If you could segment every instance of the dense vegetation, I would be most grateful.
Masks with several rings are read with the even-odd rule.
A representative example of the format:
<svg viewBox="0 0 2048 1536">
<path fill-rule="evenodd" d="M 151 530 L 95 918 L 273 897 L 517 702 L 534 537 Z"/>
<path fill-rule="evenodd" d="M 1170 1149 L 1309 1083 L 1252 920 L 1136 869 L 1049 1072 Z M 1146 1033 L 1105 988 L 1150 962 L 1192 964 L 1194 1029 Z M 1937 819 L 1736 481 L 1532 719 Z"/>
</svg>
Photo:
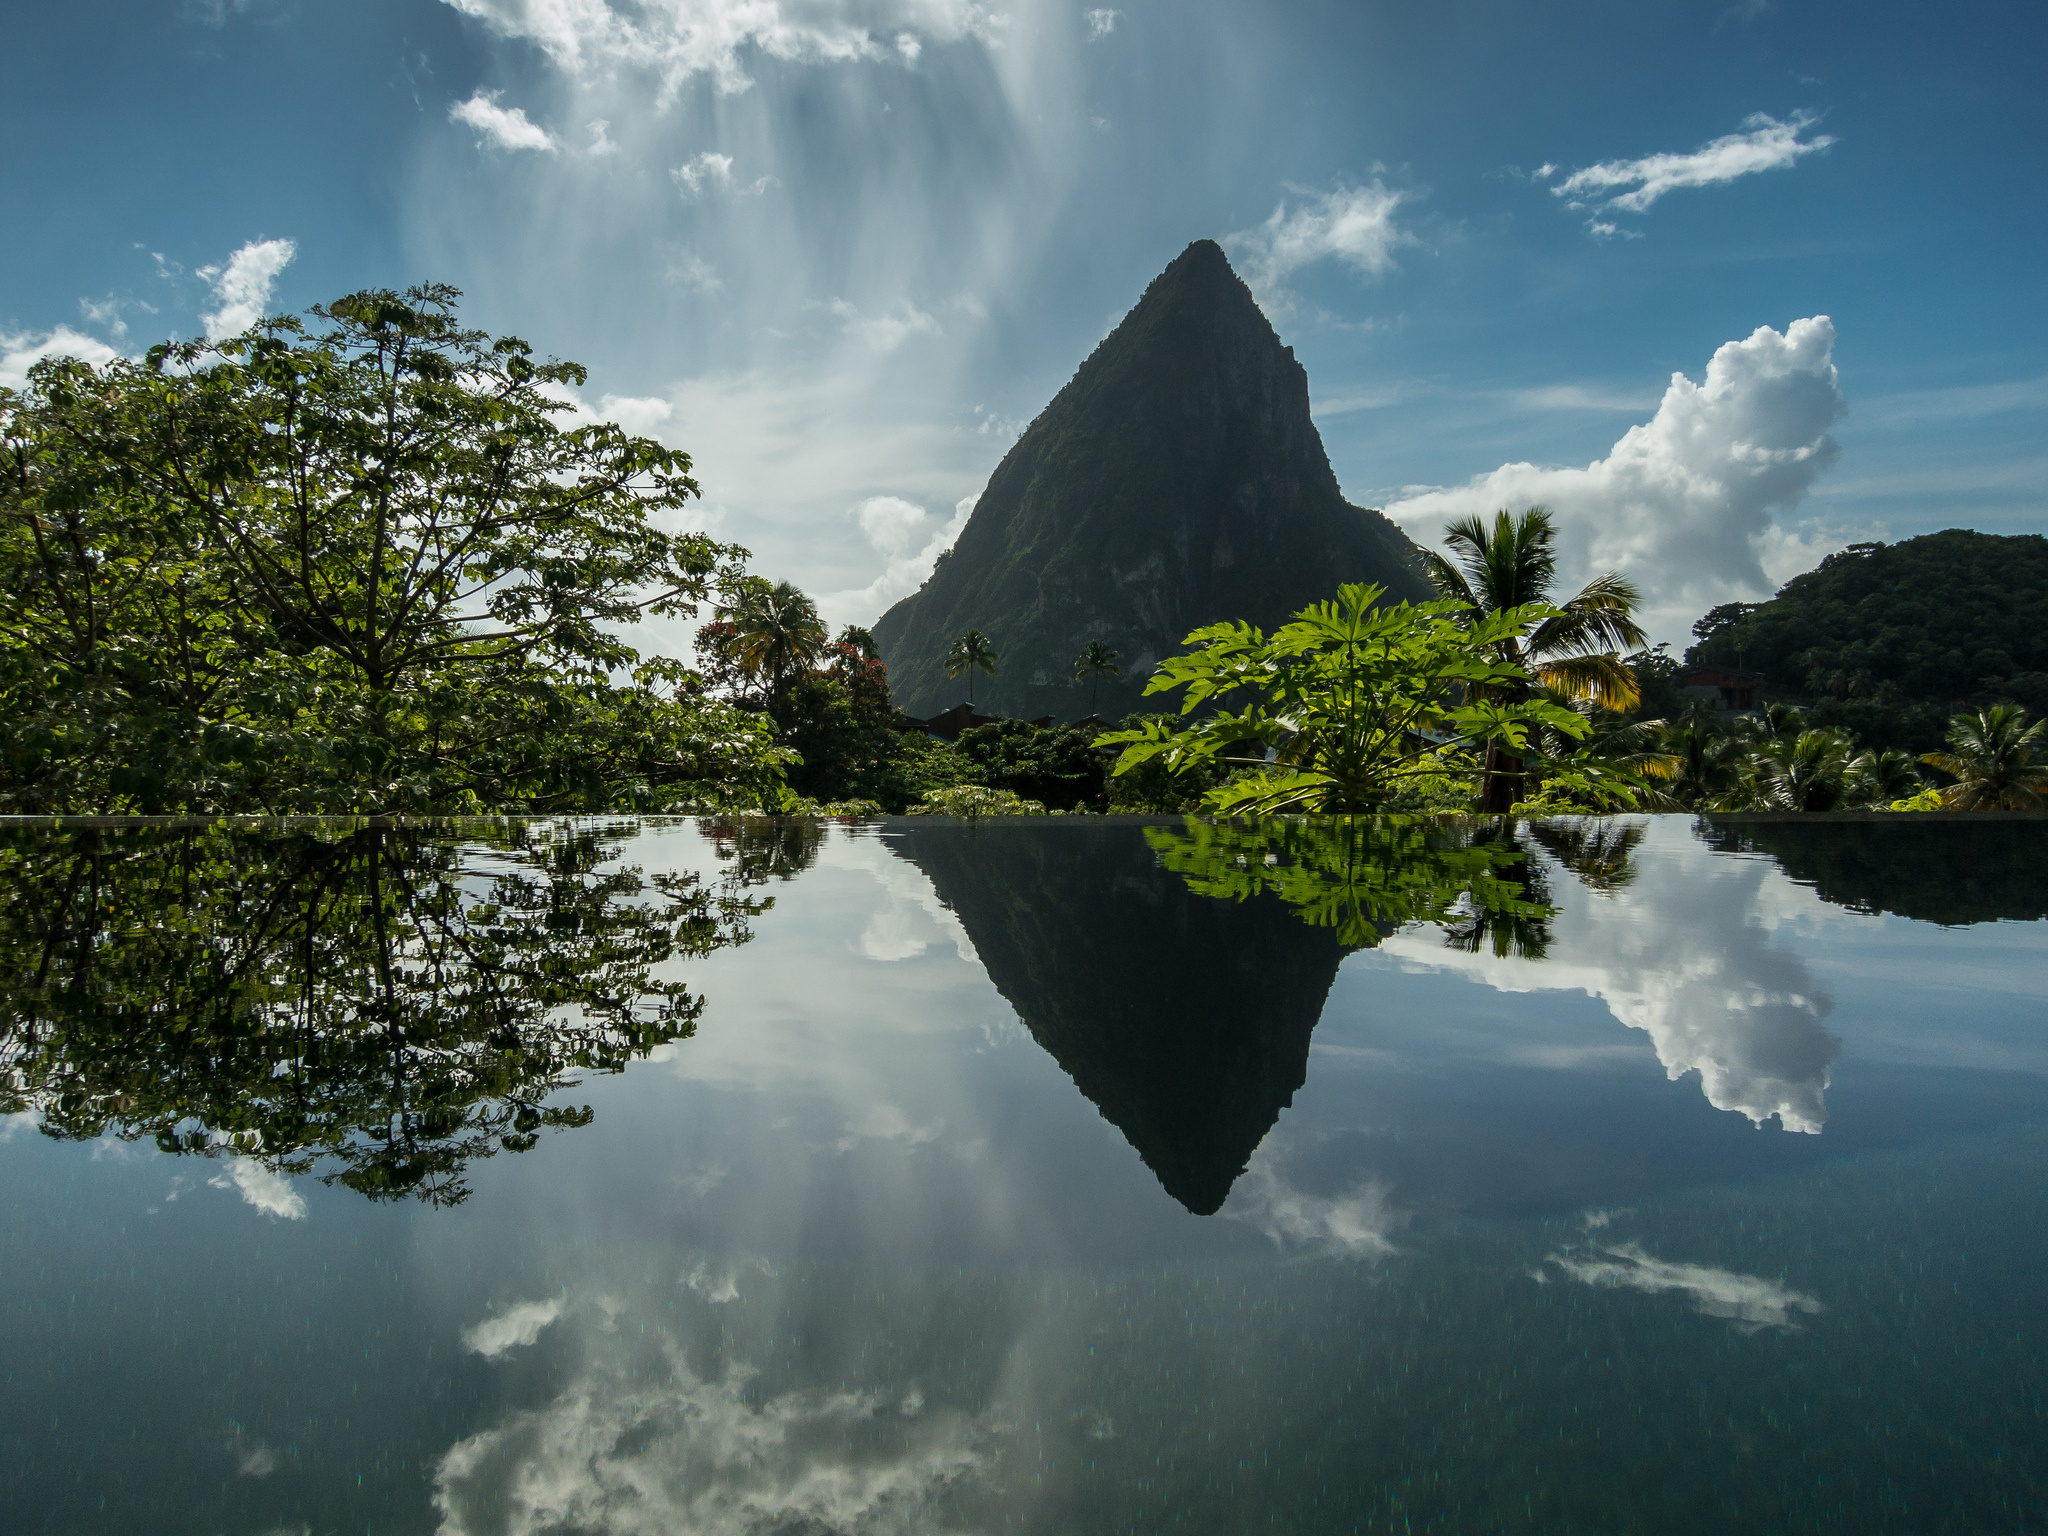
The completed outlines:
<svg viewBox="0 0 2048 1536">
<path fill-rule="evenodd" d="M 1919 755 L 1938 747 L 1954 711 L 2005 702 L 2023 705 L 2037 716 L 2048 710 L 2048 538 L 1951 530 L 1890 544 L 1856 545 L 1793 579 L 1769 602 L 1718 607 L 1698 623 L 1687 661 L 1760 671 L 1771 683 L 1807 700 L 1807 718 L 1816 726 L 1845 728 L 1870 743 Z"/>
</svg>

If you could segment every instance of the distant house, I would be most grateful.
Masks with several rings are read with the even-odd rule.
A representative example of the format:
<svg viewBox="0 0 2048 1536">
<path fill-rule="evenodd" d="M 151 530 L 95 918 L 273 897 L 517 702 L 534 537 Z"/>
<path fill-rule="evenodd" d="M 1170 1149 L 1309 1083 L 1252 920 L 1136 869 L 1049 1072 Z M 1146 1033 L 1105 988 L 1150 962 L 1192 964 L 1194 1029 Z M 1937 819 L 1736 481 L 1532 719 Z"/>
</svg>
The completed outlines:
<svg viewBox="0 0 2048 1536">
<path fill-rule="evenodd" d="M 968 704 L 963 703 L 947 711 L 913 724 L 932 736 L 948 741 L 955 741 L 965 730 L 1001 722 L 1006 717 L 986 716 L 974 711 Z M 1026 722 L 1041 729 L 1054 725 L 1053 716 L 1048 715 Z"/>
<path fill-rule="evenodd" d="M 1759 707 L 1764 675 L 1760 673 L 1713 666 L 1703 666 L 1681 672 L 1676 682 L 1684 692 L 1703 699 L 1721 711 L 1734 712 L 1754 711 Z"/>
</svg>

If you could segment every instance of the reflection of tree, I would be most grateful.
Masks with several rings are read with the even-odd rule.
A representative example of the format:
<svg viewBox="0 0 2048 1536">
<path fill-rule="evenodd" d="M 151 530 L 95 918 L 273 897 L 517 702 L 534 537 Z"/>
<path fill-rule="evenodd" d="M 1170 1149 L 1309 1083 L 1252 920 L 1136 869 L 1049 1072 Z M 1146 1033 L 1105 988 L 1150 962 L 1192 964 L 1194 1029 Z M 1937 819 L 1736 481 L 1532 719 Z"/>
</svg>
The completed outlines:
<svg viewBox="0 0 2048 1536">
<path fill-rule="evenodd" d="M 358 824 L 284 833 L 208 827 L 17 832 L 0 845 L 0 1112 L 36 1112 L 46 1133 L 60 1138 L 151 1137 L 167 1152 L 236 1151 L 292 1174 L 331 1164 L 325 1176 L 377 1199 L 412 1196 L 445 1206 L 465 1198 L 464 1169 L 471 1159 L 532 1148 L 541 1130 L 588 1124 L 592 1111 L 545 1102 L 587 1072 L 614 1072 L 659 1044 L 690 1035 L 703 1005 L 678 982 L 653 979 L 654 967 L 746 940 L 748 919 L 767 904 L 740 891 L 758 877 L 742 869 L 712 887 L 691 876 L 646 879 L 614 862 L 630 826 L 437 828 Z"/>
<path fill-rule="evenodd" d="M 1416 921 L 1443 925 L 1457 947 L 1474 948 L 1490 939 L 1498 953 L 1540 953 L 1549 909 L 1512 821 L 1343 817 L 1315 817 L 1216 822 L 1189 819 L 1182 830 L 1148 829 L 1146 835 L 1164 867 L 1182 876 L 1192 892 L 1241 901 L 1265 891 L 1276 895 L 1310 926 L 1334 929 L 1345 947 L 1370 947 L 1394 929 Z"/>
<path fill-rule="evenodd" d="M 1698 835 L 1716 851 L 1768 854 L 1795 883 L 1812 887 L 1823 901 L 1863 913 L 1888 913 L 1951 927 L 1993 921 L 2034 921 L 2048 916 L 2048 839 L 2041 835 L 2048 822 L 2028 816 L 1970 822 L 1951 812 L 1847 824 L 1815 818 L 1771 822 L 1732 817 L 1699 820 Z"/>
</svg>

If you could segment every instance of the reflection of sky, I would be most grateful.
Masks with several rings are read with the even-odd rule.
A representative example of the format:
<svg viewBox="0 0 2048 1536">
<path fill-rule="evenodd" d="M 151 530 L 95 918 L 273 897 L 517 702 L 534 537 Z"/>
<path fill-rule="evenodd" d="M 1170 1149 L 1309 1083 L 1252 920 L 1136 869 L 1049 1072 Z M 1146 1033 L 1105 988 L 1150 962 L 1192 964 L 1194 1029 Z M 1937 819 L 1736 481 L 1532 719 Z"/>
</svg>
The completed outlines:
<svg viewBox="0 0 2048 1536">
<path fill-rule="evenodd" d="M 1678 1529 L 1729 1490 L 1789 1527 L 1807 1446 L 1864 1447 L 1860 1487 L 1919 1476 L 1948 1492 L 1983 1476 L 1942 1441 L 1892 1453 L 1856 1432 L 1865 1419 L 1997 1417 L 2041 1361 L 1985 1342 L 2038 1326 L 2048 1218 L 2027 1030 L 2038 1030 L 2038 924 L 1954 933 L 1827 909 L 1764 861 L 1708 855 L 1680 821 L 1654 823 L 1632 889 L 1595 898 L 1560 871 L 1552 963 L 1478 961 L 1421 932 L 1346 960 L 1315 1036 L 1305 1083 L 1215 1219 L 1188 1216 L 1014 1018 L 922 874 L 875 839 L 834 831 L 814 869 L 780 883 L 751 943 L 682 969 L 708 1006 L 698 1032 L 627 1073 L 576 1087 L 595 1122 L 474 1166 L 472 1202 L 451 1212 L 376 1206 L 303 1177 L 289 1187 L 129 1146 L 116 1157 L 0 1132 L 5 1363 L 18 1387 L 0 1425 L 60 1501 L 75 1486 L 149 1488 L 147 1509 L 191 1510 L 179 1531 L 399 1528 L 455 1532 L 1141 1528 L 1188 1508 L 1225 1527 L 1406 1514 L 1387 1491 L 1447 1477 L 1509 1509 L 1569 1468 L 1576 1436 L 1649 1469 L 1674 1506 L 1618 1506 L 1588 1526 Z M 632 850 L 645 869 L 711 861 L 687 827 L 669 827 Z M 1759 1135 L 1752 1122 L 1789 1105 L 1825 1136 Z M 1756 1439 L 1737 1459 L 1701 1439 L 1702 1414 Z M 1942 1375 L 1917 1364 L 1930 1329 L 1946 1340 Z M 1565 1499 L 1632 1498 L 1595 1477 Z M 1928 957 L 1924 989 L 1897 957 Z"/>
</svg>

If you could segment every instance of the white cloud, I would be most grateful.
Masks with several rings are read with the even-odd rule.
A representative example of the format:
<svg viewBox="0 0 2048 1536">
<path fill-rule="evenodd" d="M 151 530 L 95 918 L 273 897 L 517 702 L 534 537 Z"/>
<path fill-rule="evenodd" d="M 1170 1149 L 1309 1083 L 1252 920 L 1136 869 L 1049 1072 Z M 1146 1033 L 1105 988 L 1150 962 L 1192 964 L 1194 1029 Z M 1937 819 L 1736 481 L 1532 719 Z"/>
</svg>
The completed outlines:
<svg viewBox="0 0 2048 1536">
<path fill-rule="evenodd" d="M 796 1530 L 891 1533 L 936 1529 L 935 1496 L 987 1466 L 993 1448 L 989 1425 L 954 1408 L 929 1404 L 917 1388 L 764 1391 L 752 1367 L 729 1365 L 720 1380 L 702 1380 L 679 1343 L 663 1338 L 664 1370 L 649 1371 L 592 1344 L 596 1359 L 551 1402 L 456 1443 L 434 1468 L 434 1499 L 444 1536 L 532 1536 L 569 1529 L 605 1536 L 667 1536 L 671 1532 Z"/>
<path fill-rule="evenodd" d="M 1596 1250 L 1595 1258 L 1556 1253 L 1547 1260 L 1572 1278 L 1591 1285 L 1631 1289 L 1651 1294 L 1674 1293 L 1688 1298 L 1702 1315 L 1733 1320 L 1743 1333 L 1768 1328 L 1796 1330 L 1795 1313 L 1816 1314 L 1825 1309 L 1819 1301 L 1776 1280 L 1712 1266 L 1666 1261 L 1648 1254 L 1634 1242 Z"/>
<path fill-rule="evenodd" d="M 576 77 L 620 66 L 650 73 L 660 81 L 658 104 L 665 107 L 688 78 L 708 74 L 722 93 L 746 92 L 753 83 L 740 61 L 749 48 L 784 62 L 827 64 L 896 57 L 914 63 L 924 40 L 951 42 L 970 36 L 992 38 L 1004 21 L 980 0 L 806 0 L 643 0 L 637 4 L 615 4 L 608 0 L 446 0 L 454 8 L 479 19 L 501 34 L 533 41 L 564 71 Z"/>
<path fill-rule="evenodd" d="M 497 92 L 487 93 L 479 89 L 471 98 L 450 107 L 449 119 L 466 124 L 499 147 L 508 150 L 528 150 L 555 153 L 558 147 L 554 138 L 547 130 L 529 120 L 522 108 L 503 108 L 496 104 Z"/>
<path fill-rule="evenodd" d="M 195 275 L 210 283 L 220 308 L 200 316 L 209 341 L 239 334 L 264 319 L 278 275 L 296 256 L 295 242 L 287 238 L 252 241 L 235 250 L 224 265 L 199 268 Z"/>
<path fill-rule="evenodd" d="M 725 286 L 713 266 L 694 253 L 683 252 L 671 260 L 665 274 L 669 279 L 706 296 L 721 292 Z"/>
<path fill-rule="evenodd" d="M 706 184 L 729 188 L 732 183 L 733 157 L 705 150 L 669 172 L 670 176 L 687 198 L 695 198 Z"/>
<path fill-rule="evenodd" d="M 1803 157 L 1836 143 L 1834 136 L 1800 137 L 1817 119 L 1812 113 L 1800 112 L 1783 121 L 1755 113 L 1743 123 L 1743 132 L 1725 135 L 1687 154 L 1656 154 L 1637 159 L 1607 161 L 1576 171 L 1550 190 L 1576 208 L 1598 207 L 1641 214 L 1670 191 L 1725 183 L 1750 174 L 1789 167 Z"/>
<path fill-rule="evenodd" d="M 920 506 L 896 496 L 869 497 L 852 510 L 870 547 L 885 561 L 881 574 L 863 588 L 834 592 L 820 599 L 821 609 L 836 622 L 870 623 L 896 601 L 917 590 L 935 567 L 939 555 L 950 549 L 967 522 L 978 499 L 978 494 L 960 499 L 950 520 L 927 535 L 929 514 Z"/>
<path fill-rule="evenodd" d="M 674 414 L 671 401 L 658 397 L 630 397 L 606 394 L 601 399 L 596 415 L 599 419 L 613 422 L 630 434 L 638 436 L 656 436 L 663 425 L 669 422 Z"/>
<path fill-rule="evenodd" d="M 590 122 L 587 126 L 592 136 L 592 142 L 585 153 L 594 158 L 618 154 L 621 147 L 609 138 L 609 120 L 600 118 Z"/>
<path fill-rule="evenodd" d="M 99 367 L 121 356 L 115 349 L 98 339 L 61 324 L 40 338 L 25 334 L 0 334 L 0 388 L 19 390 L 25 386 L 28 369 L 45 356 L 69 356 Z"/>
<path fill-rule="evenodd" d="M 500 1357 L 514 1349 L 532 1345 L 544 1330 L 560 1316 L 566 1305 L 565 1297 L 557 1297 L 515 1304 L 497 1316 L 488 1318 L 464 1331 L 461 1342 L 466 1349 L 488 1359 Z"/>
<path fill-rule="evenodd" d="M 845 333 L 858 339 L 877 353 L 893 352 L 911 335 L 942 336 L 943 329 L 936 317 L 919 309 L 908 300 L 900 300 L 894 308 L 875 315 L 863 315 L 857 307 L 843 299 L 835 298 L 826 305 L 827 309 L 842 321 Z"/>
<path fill-rule="evenodd" d="M 1314 1195 L 1294 1187 L 1279 1171 L 1279 1150 L 1270 1142 L 1259 1150 L 1234 1186 L 1218 1214 L 1254 1227 L 1280 1246 L 1296 1244 L 1363 1257 L 1380 1257 L 1397 1252 L 1389 1234 L 1407 1221 L 1407 1213 L 1397 1210 L 1390 1201 L 1390 1186 L 1371 1179 L 1335 1196 Z"/>
<path fill-rule="evenodd" d="M 1095 41 L 1112 34 L 1122 13 L 1118 10 L 1106 8 L 1089 9 L 1084 14 L 1088 29 L 1088 40 Z"/>
<path fill-rule="evenodd" d="M 1333 256 L 1367 277 L 1379 277 L 1394 268 L 1393 250 L 1414 240 L 1395 225 L 1394 213 L 1410 194 L 1388 188 L 1377 177 L 1364 185 L 1318 194 L 1297 188 L 1288 189 L 1305 199 L 1292 209 L 1284 197 L 1263 225 L 1227 235 L 1222 243 L 1238 259 L 1252 288 L 1264 298 L 1283 297 L 1287 278 L 1298 269 Z"/>
<path fill-rule="evenodd" d="M 224 1173 L 207 1180 L 211 1187 L 237 1190 L 246 1203 L 268 1216 L 291 1220 L 303 1220 L 308 1212 L 303 1199 L 292 1187 L 289 1179 L 271 1170 L 255 1159 L 234 1154 L 224 1160 Z"/>
<path fill-rule="evenodd" d="M 1788 536 L 1773 524 L 1773 514 L 1790 514 L 1839 454 L 1829 429 L 1846 411 L 1832 359 L 1835 329 L 1826 316 L 1794 321 L 1783 334 L 1767 326 L 1714 352 L 1702 384 L 1675 373 L 1651 421 L 1630 428 L 1606 457 L 1579 469 L 1509 463 L 1460 487 L 1427 490 L 1395 500 L 1384 510 L 1416 538 L 1432 544 L 1449 518 L 1544 504 L 1559 518 L 1562 581 L 1571 584 L 1608 569 L 1619 569 L 1644 589 L 1647 626 L 1660 638 L 1683 637 L 1698 614 L 1722 600 L 1767 597 L 1773 588 L 1764 562 Z"/>
</svg>

